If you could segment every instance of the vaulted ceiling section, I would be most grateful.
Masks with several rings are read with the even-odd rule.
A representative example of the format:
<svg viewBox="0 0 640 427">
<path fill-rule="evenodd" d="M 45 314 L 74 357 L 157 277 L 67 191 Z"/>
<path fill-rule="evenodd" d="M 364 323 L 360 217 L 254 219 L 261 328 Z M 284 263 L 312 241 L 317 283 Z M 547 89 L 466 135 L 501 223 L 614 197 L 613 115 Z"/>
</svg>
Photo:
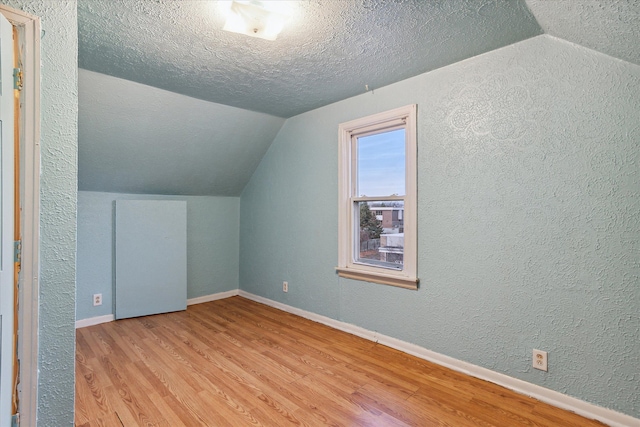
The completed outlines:
<svg viewBox="0 0 640 427">
<path fill-rule="evenodd" d="M 276 41 L 268 41 L 223 31 L 224 17 L 217 1 L 159 0 L 78 0 L 79 46 L 79 190 L 166 194 L 239 195 L 286 118 L 365 92 L 389 84 L 544 33 L 556 36 L 640 66 L 640 2 L 636 0 L 350 0 L 315 0 L 291 1 L 291 19 Z"/>
</svg>

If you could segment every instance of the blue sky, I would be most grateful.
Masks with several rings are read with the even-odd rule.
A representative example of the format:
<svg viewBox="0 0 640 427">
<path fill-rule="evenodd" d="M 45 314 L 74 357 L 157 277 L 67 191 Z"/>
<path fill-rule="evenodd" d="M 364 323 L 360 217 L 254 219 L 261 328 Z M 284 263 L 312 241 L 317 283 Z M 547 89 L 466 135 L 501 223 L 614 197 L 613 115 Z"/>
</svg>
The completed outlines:
<svg viewBox="0 0 640 427">
<path fill-rule="evenodd" d="M 404 195 L 405 191 L 405 129 L 400 129 L 358 138 L 358 196 L 388 196 L 393 194 Z"/>
</svg>

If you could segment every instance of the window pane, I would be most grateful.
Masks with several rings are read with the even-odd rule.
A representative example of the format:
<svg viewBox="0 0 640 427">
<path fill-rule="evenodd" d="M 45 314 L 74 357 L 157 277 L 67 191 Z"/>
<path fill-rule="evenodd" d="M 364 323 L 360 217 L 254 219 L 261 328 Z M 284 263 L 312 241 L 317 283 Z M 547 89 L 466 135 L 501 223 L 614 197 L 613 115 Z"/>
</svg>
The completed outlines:
<svg viewBox="0 0 640 427">
<path fill-rule="evenodd" d="M 401 270 L 403 269 L 404 244 L 404 202 L 377 202 L 356 202 L 353 207 L 357 209 L 359 226 L 358 230 L 356 252 L 356 262 Z"/>
<path fill-rule="evenodd" d="M 357 185 L 358 190 L 356 195 L 372 197 L 376 196 L 405 195 L 405 128 L 357 138 Z"/>
</svg>

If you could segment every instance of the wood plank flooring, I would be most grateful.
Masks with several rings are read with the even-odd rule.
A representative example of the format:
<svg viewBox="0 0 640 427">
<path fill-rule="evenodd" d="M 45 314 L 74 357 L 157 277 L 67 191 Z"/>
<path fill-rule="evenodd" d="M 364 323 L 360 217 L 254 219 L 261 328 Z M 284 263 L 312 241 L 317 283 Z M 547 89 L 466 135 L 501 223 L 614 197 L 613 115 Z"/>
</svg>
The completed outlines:
<svg viewBox="0 0 640 427">
<path fill-rule="evenodd" d="M 75 425 L 85 427 L 153 426 L 158 427 L 201 426 L 495 426 L 598 426 L 602 424 L 556 408 L 490 383 L 463 375 L 389 348 L 240 297 L 235 297 L 188 307 L 187 311 L 124 320 L 77 329 Z"/>
</svg>

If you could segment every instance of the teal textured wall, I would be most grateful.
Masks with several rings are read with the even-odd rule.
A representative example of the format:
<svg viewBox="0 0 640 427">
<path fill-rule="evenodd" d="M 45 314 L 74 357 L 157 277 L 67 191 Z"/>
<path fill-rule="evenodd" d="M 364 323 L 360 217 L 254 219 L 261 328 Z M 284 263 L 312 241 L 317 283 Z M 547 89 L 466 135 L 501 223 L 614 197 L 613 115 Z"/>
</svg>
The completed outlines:
<svg viewBox="0 0 640 427">
<path fill-rule="evenodd" d="M 600 405 L 640 418 L 640 318 L 639 204 L 640 198 L 640 67 L 549 36 L 541 36 L 288 119 L 241 195 L 240 289 L 390 336 Z M 339 123 L 411 103 L 418 103 L 419 291 L 413 291 L 338 278 L 334 271 L 337 261 L 337 129 Z M 549 373 L 530 367 L 533 347 L 549 351 Z M 289 281 L 289 293 L 280 291 L 283 280 Z"/>
<path fill-rule="evenodd" d="M 75 0 L 9 0 L 2 2 L 9 6 L 40 17 L 43 33 L 41 41 L 41 156 L 40 227 L 39 327 L 38 426 L 73 426 L 74 394 L 75 308 L 77 164 L 77 117 L 78 113 L 77 80 L 77 12 Z"/>
<path fill-rule="evenodd" d="M 238 289 L 239 253 L 239 211 L 240 199 L 236 197 L 168 196 L 90 192 L 80 191 L 78 195 L 78 244 L 76 310 L 77 320 L 106 315 L 114 313 L 113 245 L 114 200 L 183 200 L 187 202 L 187 299 Z M 95 307 L 91 304 L 94 293 L 103 293 L 103 305 Z"/>
</svg>

